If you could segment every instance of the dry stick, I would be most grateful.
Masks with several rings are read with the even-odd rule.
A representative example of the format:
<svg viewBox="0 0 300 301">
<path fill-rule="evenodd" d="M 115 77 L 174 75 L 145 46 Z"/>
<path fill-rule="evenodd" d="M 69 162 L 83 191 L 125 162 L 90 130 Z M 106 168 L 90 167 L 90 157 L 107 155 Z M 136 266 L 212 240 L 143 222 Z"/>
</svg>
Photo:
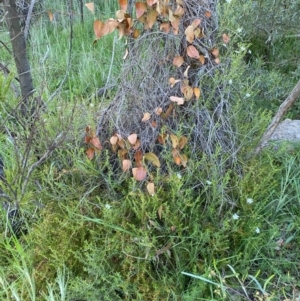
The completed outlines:
<svg viewBox="0 0 300 301">
<path fill-rule="evenodd" d="M 300 94 L 300 79 L 290 94 L 286 99 L 280 106 L 276 114 L 273 118 L 270 124 L 264 134 L 258 146 L 255 151 L 255 154 L 258 154 L 261 150 L 263 148 L 263 144 L 269 139 L 274 132 L 278 125 L 282 117 L 294 103 L 297 99 Z"/>
</svg>

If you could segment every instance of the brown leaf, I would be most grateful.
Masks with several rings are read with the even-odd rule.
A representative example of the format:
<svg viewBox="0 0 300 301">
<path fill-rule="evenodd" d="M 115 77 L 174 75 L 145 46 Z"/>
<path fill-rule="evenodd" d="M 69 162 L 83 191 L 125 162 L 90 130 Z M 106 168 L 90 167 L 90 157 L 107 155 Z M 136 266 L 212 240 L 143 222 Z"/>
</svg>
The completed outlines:
<svg viewBox="0 0 300 301">
<path fill-rule="evenodd" d="M 137 150 L 134 155 L 135 160 L 136 164 L 138 167 L 142 166 L 143 154 L 142 150 Z"/>
<path fill-rule="evenodd" d="M 176 80 L 175 78 L 171 77 L 169 80 L 169 82 L 172 88 L 173 87 L 174 87 L 175 84 L 181 81 L 178 79 Z"/>
<path fill-rule="evenodd" d="M 184 98 L 181 97 L 171 96 L 170 99 L 172 102 L 175 102 L 179 105 L 183 105 L 184 103 Z"/>
<path fill-rule="evenodd" d="M 179 145 L 179 149 L 183 149 L 185 145 L 186 145 L 188 141 L 187 137 L 183 136 L 181 136 L 179 140 L 178 147 Z"/>
<path fill-rule="evenodd" d="M 195 19 L 192 23 L 193 28 L 196 29 L 196 27 L 198 27 L 201 23 L 201 19 Z"/>
<path fill-rule="evenodd" d="M 52 22 L 54 20 L 54 16 L 52 12 L 49 10 L 47 11 L 50 22 Z"/>
<path fill-rule="evenodd" d="M 118 151 L 118 155 L 119 157 L 122 161 L 126 159 L 128 152 L 128 150 L 124 149 L 122 149 Z"/>
<path fill-rule="evenodd" d="M 207 11 L 206 10 L 205 15 L 208 19 L 209 18 L 212 16 L 211 12 Z"/>
<path fill-rule="evenodd" d="M 157 154 L 155 154 L 151 152 L 152 153 L 145 153 L 144 158 L 144 159 L 149 161 L 154 165 L 157 167 L 160 167 L 161 165 L 159 160 L 157 156 L 155 155 Z"/>
<path fill-rule="evenodd" d="M 141 17 L 147 10 L 147 6 L 146 3 L 142 2 L 137 2 L 135 3 L 136 13 L 136 17 L 137 19 Z"/>
<path fill-rule="evenodd" d="M 136 143 L 137 139 L 137 134 L 130 134 L 132 135 L 128 136 L 128 138 L 127 138 L 131 145 L 134 145 Z"/>
<path fill-rule="evenodd" d="M 180 157 L 181 161 L 181 165 L 184 167 L 188 166 L 187 165 L 188 159 L 186 155 L 185 154 L 181 154 L 181 159 Z"/>
<path fill-rule="evenodd" d="M 141 144 L 140 140 L 138 138 L 135 144 L 135 145 L 132 146 L 133 150 L 138 150 L 140 148 Z"/>
<path fill-rule="evenodd" d="M 198 88 L 197 87 L 193 88 L 193 90 L 194 94 L 197 99 L 199 98 L 201 94 L 201 90 Z"/>
<path fill-rule="evenodd" d="M 230 36 L 228 34 L 224 33 L 223 32 L 222 38 L 224 43 L 227 44 L 228 44 L 230 40 Z"/>
<path fill-rule="evenodd" d="M 98 39 L 108 34 L 109 32 L 109 26 L 106 26 L 108 25 L 99 20 L 95 20 L 94 23 L 94 32 L 97 39 Z"/>
<path fill-rule="evenodd" d="M 145 168 L 141 166 L 142 167 L 137 167 L 132 169 L 132 171 L 134 178 L 138 181 L 142 181 L 146 178 L 147 174 L 147 173 Z"/>
<path fill-rule="evenodd" d="M 176 65 L 174 66 L 179 67 L 183 64 L 184 60 L 182 56 L 175 56 L 173 60 L 173 65 Z"/>
<path fill-rule="evenodd" d="M 198 50 L 194 47 L 196 46 L 191 45 L 187 47 L 187 54 L 190 58 L 194 58 L 199 59 L 200 56 Z"/>
<path fill-rule="evenodd" d="M 200 63 L 201 63 L 203 66 L 205 62 L 205 58 L 204 55 L 200 55 L 199 58 Z"/>
<path fill-rule="evenodd" d="M 86 154 L 88 158 L 88 159 L 92 160 L 94 156 L 95 152 L 94 148 L 91 147 L 86 150 Z"/>
<path fill-rule="evenodd" d="M 151 126 L 155 128 L 156 126 L 157 128 L 157 122 L 153 120 L 152 122 L 151 120 Z"/>
<path fill-rule="evenodd" d="M 221 59 L 217 58 L 214 60 L 216 64 L 220 64 L 220 60 Z"/>
<path fill-rule="evenodd" d="M 148 6 L 152 6 L 153 4 L 157 3 L 158 0 L 147 0 L 147 4 Z"/>
<path fill-rule="evenodd" d="M 93 137 L 90 141 L 90 142 L 96 149 L 101 150 L 102 148 L 102 146 L 98 137 Z"/>
<path fill-rule="evenodd" d="M 190 43 L 192 43 L 194 40 L 194 29 L 193 25 L 188 26 L 185 30 L 185 32 L 186 40 Z"/>
<path fill-rule="evenodd" d="M 162 119 L 166 120 L 170 115 L 172 112 L 174 108 L 174 104 L 172 103 L 171 102 L 166 112 L 161 114 L 162 115 L 160 115 Z"/>
<path fill-rule="evenodd" d="M 126 172 L 130 170 L 131 166 L 131 161 L 127 159 L 124 159 L 122 162 L 122 168 L 123 172 Z"/>
<path fill-rule="evenodd" d="M 174 149 L 176 149 L 179 143 L 179 140 L 177 136 L 171 133 L 170 136 L 172 143 L 173 150 Z"/>
<path fill-rule="evenodd" d="M 86 3 L 85 6 L 89 9 L 92 14 L 96 13 L 95 12 L 94 2 L 88 2 L 90 3 Z"/>
<path fill-rule="evenodd" d="M 148 12 L 147 19 L 148 28 L 151 29 L 156 21 L 156 19 L 158 15 L 157 11 L 155 10 L 151 10 Z"/>
<path fill-rule="evenodd" d="M 140 36 L 140 30 L 136 28 L 135 27 L 133 34 L 133 38 L 136 39 Z"/>
<path fill-rule="evenodd" d="M 128 3 L 127 0 L 119 0 L 119 4 L 121 9 L 125 11 L 127 11 L 127 7 Z"/>
<path fill-rule="evenodd" d="M 182 6 L 181 5 L 177 5 L 177 7 L 174 13 L 172 14 L 175 16 L 182 17 L 184 13 L 184 10 Z"/>
<path fill-rule="evenodd" d="M 171 28 L 170 24 L 168 22 L 164 22 L 160 24 L 160 30 L 164 32 L 165 33 L 169 33 Z"/>
<path fill-rule="evenodd" d="M 154 183 L 148 183 L 147 186 L 148 193 L 152 196 L 154 196 L 155 192 L 155 188 Z"/>
<path fill-rule="evenodd" d="M 141 121 L 144 122 L 148 121 L 151 117 L 151 114 L 149 112 L 145 112 L 147 113 L 144 113 L 144 115 Z"/>
<path fill-rule="evenodd" d="M 162 214 L 163 206 L 161 205 L 158 210 L 158 216 L 161 221 L 162 218 Z"/>
<path fill-rule="evenodd" d="M 182 88 L 182 93 L 183 93 L 186 100 L 190 100 L 193 96 L 193 88 L 191 86 L 187 85 L 183 85 Z"/>
<path fill-rule="evenodd" d="M 203 29 L 199 28 L 196 28 L 194 31 L 195 38 L 198 38 L 196 39 L 204 37 L 204 34 Z"/>
<path fill-rule="evenodd" d="M 155 114 L 159 116 L 159 114 L 160 116 L 163 110 L 161 107 L 159 107 L 155 109 Z"/>
<path fill-rule="evenodd" d="M 219 57 L 219 52 L 218 48 L 214 48 L 210 51 L 214 57 L 217 58 Z"/>
</svg>

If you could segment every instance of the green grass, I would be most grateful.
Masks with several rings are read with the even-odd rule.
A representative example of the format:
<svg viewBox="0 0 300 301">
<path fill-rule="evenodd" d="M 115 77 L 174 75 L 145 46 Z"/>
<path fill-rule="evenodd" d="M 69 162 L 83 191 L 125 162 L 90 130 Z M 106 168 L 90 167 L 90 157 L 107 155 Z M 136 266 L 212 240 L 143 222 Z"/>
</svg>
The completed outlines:
<svg viewBox="0 0 300 301">
<path fill-rule="evenodd" d="M 225 93 L 232 93 L 231 101 L 238 99 L 233 107 L 232 121 L 235 126 L 240 147 L 234 162 L 228 164 L 231 154 L 223 154 L 219 148 L 210 157 L 201 153 L 193 154 L 188 146 L 184 148 L 189 158 L 187 168 L 182 169 L 172 163 L 170 140 L 160 152 L 167 165 L 160 170 L 148 165 L 156 191 L 154 197 L 148 194 L 144 183 L 137 183 L 133 178 L 122 172 L 120 166 L 112 165 L 111 152 L 107 149 L 96 155 L 95 159 L 88 160 L 85 153 L 86 147 L 84 143 L 85 127 L 90 124 L 94 129 L 97 124 L 97 109 L 101 101 L 91 98 L 96 89 L 116 79 L 120 72 L 125 42 L 110 34 L 93 45 L 93 16 L 85 10 L 85 23 L 81 25 L 77 8 L 73 26 L 73 43 L 68 77 L 61 90 L 40 116 L 33 142 L 34 148 L 26 153 L 27 135 L 18 124 L 18 118 L 9 114 L 11 108 L 19 102 L 8 88 L 11 78 L 6 79 L 0 74 L 0 101 L 1 109 L 0 154 L 5 163 L 6 184 L 1 182 L 2 198 L 20 202 L 24 234 L 18 238 L 14 236 L 5 210 L 1 206 L 0 267 L 0 299 L 9 301 L 124 300 L 231 300 L 235 301 L 250 300 L 299 300 L 300 279 L 299 275 L 300 211 L 300 145 L 290 144 L 272 145 L 255 158 L 250 155 L 270 119 L 270 110 L 263 100 L 266 96 L 270 102 L 283 98 L 291 85 L 285 82 L 280 85 L 281 75 L 296 72 L 295 62 L 282 60 L 298 43 L 292 39 L 280 39 L 271 51 L 270 61 L 275 62 L 267 65 L 257 58 L 241 60 L 241 55 L 233 53 L 231 68 L 227 73 L 215 75 L 215 81 L 205 84 L 228 87 L 229 79 L 235 84 Z M 45 13 L 33 22 L 28 50 L 36 87 L 46 101 L 59 86 L 67 71 L 69 56 L 70 25 L 67 16 L 50 23 Z M 48 159 L 31 174 L 25 191 L 21 190 L 23 183 L 22 170 L 26 174 L 39 155 L 43 154 L 56 136 L 67 129 L 64 140 Z M 114 3 L 107 1 L 97 11 L 98 16 L 107 18 L 114 9 Z M 46 10 L 65 12 L 67 8 L 54 2 L 44 4 Z M 227 22 L 228 11 L 224 10 L 227 14 L 221 26 L 229 29 L 239 21 L 240 16 Z M 1 59 L 9 61 L 13 70 L 12 60 L 7 51 L 0 48 Z M 14 144 L 2 127 L 19 134 Z M 29 156 L 27 164 L 21 164 L 24 154 Z M 6 32 L 0 32 L 1 39 L 7 39 Z M 236 50 L 241 49 L 238 36 Z M 217 164 L 224 166 L 222 175 Z"/>
</svg>

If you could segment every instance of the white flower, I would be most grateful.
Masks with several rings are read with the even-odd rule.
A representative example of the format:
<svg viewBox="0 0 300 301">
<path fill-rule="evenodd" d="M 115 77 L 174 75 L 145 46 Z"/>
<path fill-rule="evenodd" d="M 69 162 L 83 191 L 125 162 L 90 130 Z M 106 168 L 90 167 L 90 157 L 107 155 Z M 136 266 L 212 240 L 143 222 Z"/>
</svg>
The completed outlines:
<svg viewBox="0 0 300 301">
<path fill-rule="evenodd" d="M 240 49 L 242 50 L 240 51 L 245 51 L 247 49 L 243 46 L 242 45 Z"/>
<path fill-rule="evenodd" d="M 253 52 L 250 50 L 248 50 L 248 53 L 251 54 Z"/>
<path fill-rule="evenodd" d="M 226 0 L 227 3 L 231 3 L 232 0 Z"/>
<path fill-rule="evenodd" d="M 183 178 L 181 177 L 183 176 L 179 173 L 176 174 L 179 179 Z"/>
<path fill-rule="evenodd" d="M 253 203 L 253 199 L 251 198 L 247 198 L 247 202 L 248 204 L 252 204 Z"/>
<path fill-rule="evenodd" d="M 243 30 L 243 28 L 238 28 L 237 31 L 239 33 L 241 33 Z"/>
<path fill-rule="evenodd" d="M 111 205 L 107 204 L 105 204 L 105 208 L 109 210 L 111 209 Z"/>
<path fill-rule="evenodd" d="M 228 82 L 228 83 L 230 86 L 233 82 L 231 78 Z"/>
<path fill-rule="evenodd" d="M 94 103 L 90 103 L 89 107 L 90 106 L 92 108 L 95 106 Z"/>
<path fill-rule="evenodd" d="M 258 235 L 260 233 L 260 229 L 257 227 L 256 227 L 255 231 Z"/>
<path fill-rule="evenodd" d="M 208 180 L 207 179 L 206 184 L 211 185 L 212 183 L 212 182 Z"/>
<path fill-rule="evenodd" d="M 246 93 L 245 97 L 246 95 L 246 98 L 249 98 L 251 95 L 248 93 Z"/>
<path fill-rule="evenodd" d="M 233 219 L 234 220 L 238 220 L 239 218 L 239 216 L 236 212 L 235 215 L 234 213 L 232 217 Z"/>
</svg>

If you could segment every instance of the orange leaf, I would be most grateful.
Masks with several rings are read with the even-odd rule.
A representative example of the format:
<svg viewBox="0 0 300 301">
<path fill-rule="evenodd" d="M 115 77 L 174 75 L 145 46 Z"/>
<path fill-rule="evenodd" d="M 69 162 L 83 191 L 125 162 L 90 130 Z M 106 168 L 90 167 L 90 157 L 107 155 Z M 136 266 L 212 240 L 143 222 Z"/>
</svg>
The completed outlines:
<svg viewBox="0 0 300 301">
<path fill-rule="evenodd" d="M 184 60 L 182 56 L 175 56 L 173 60 L 173 65 L 176 65 L 174 66 L 179 67 L 183 64 Z"/>
<path fill-rule="evenodd" d="M 206 13 L 205 11 L 205 15 L 208 19 L 209 18 L 212 16 L 211 12 L 207 11 Z"/>
<path fill-rule="evenodd" d="M 127 0 L 119 0 L 119 4 L 121 9 L 125 11 L 127 11 L 127 4 L 128 6 Z"/>
<path fill-rule="evenodd" d="M 173 134 L 170 134 L 170 137 L 172 142 L 172 146 L 175 150 L 176 149 L 179 143 L 179 140 L 177 136 Z"/>
<path fill-rule="evenodd" d="M 170 99 L 172 102 L 175 102 L 179 105 L 183 105 L 184 103 L 184 98 L 181 97 L 171 96 Z"/>
<path fill-rule="evenodd" d="M 125 172 L 129 171 L 129 170 L 131 167 L 131 161 L 127 159 L 124 159 L 122 162 L 122 168 L 123 172 Z"/>
<path fill-rule="evenodd" d="M 160 144 L 163 145 L 165 144 L 166 137 L 165 133 L 164 135 L 158 135 L 157 139 Z"/>
<path fill-rule="evenodd" d="M 201 63 L 203 66 L 205 62 L 205 58 L 204 55 L 200 55 L 199 58 L 200 63 Z"/>
<path fill-rule="evenodd" d="M 136 143 L 137 139 L 137 134 L 130 134 L 132 135 L 128 136 L 128 138 L 127 138 L 131 145 L 134 145 Z"/>
<path fill-rule="evenodd" d="M 219 52 L 218 48 L 213 48 L 211 51 L 211 52 L 215 58 L 218 58 L 219 54 Z"/>
<path fill-rule="evenodd" d="M 172 88 L 173 87 L 174 87 L 175 84 L 181 81 L 178 79 L 176 80 L 175 78 L 171 77 L 169 80 L 169 82 Z"/>
<path fill-rule="evenodd" d="M 194 88 L 193 89 L 194 94 L 197 99 L 200 97 L 201 93 L 200 89 L 196 87 Z"/>
<path fill-rule="evenodd" d="M 137 39 L 140 35 L 140 30 L 138 29 L 134 29 L 133 36 L 134 39 Z"/>
<path fill-rule="evenodd" d="M 144 115 L 141 121 L 144 122 L 148 121 L 151 117 L 151 114 L 147 112 L 145 113 L 144 114 Z"/>
<path fill-rule="evenodd" d="M 224 33 L 222 36 L 223 42 L 226 44 L 228 44 L 230 40 L 230 36 L 228 34 Z"/>
<path fill-rule="evenodd" d="M 156 19 L 158 15 L 157 11 L 155 10 L 151 10 L 148 12 L 147 19 L 148 28 L 151 29 L 156 21 Z"/>
<path fill-rule="evenodd" d="M 102 146 L 98 137 L 93 137 L 90 141 L 91 144 L 96 148 L 100 150 L 102 149 Z"/>
<path fill-rule="evenodd" d="M 191 43 L 194 41 L 194 27 L 191 25 L 189 26 L 185 29 L 185 35 L 188 42 Z"/>
<path fill-rule="evenodd" d="M 165 33 L 169 33 L 171 28 L 169 23 L 163 22 L 162 24 L 161 22 L 160 29 L 161 30 Z"/>
<path fill-rule="evenodd" d="M 187 54 L 190 58 L 194 58 L 199 59 L 200 56 L 198 50 L 194 47 L 196 46 L 191 45 L 187 47 Z"/>
<path fill-rule="evenodd" d="M 154 196 L 155 192 L 155 188 L 154 183 L 148 183 L 147 185 L 147 189 L 150 195 L 153 196 Z"/>
<path fill-rule="evenodd" d="M 152 153 L 147 153 L 144 155 L 144 159 L 149 161 L 154 165 L 157 167 L 160 167 L 161 165 L 159 160 L 157 156 L 155 155 L 157 154 L 155 154 L 151 152 Z"/>
<path fill-rule="evenodd" d="M 86 154 L 88 158 L 88 159 L 92 160 L 94 156 L 95 152 L 94 148 L 91 147 L 86 150 Z"/>
<path fill-rule="evenodd" d="M 108 27 L 103 22 L 99 20 L 95 20 L 94 23 L 94 32 L 97 39 L 101 38 L 101 37 L 106 35 L 109 31 Z"/>
<path fill-rule="evenodd" d="M 94 2 L 88 2 L 90 3 L 86 3 L 85 6 L 89 9 L 92 14 L 96 13 L 95 12 Z"/>
<path fill-rule="evenodd" d="M 146 3 L 142 2 L 136 2 L 135 5 L 136 11 L 136 15 L 137 19 L 141 17 L 147 10 L 147 6 Z"/>
<path fill-rule="evenodd" d="M 138 181 L 143 181 L 146 177 L 147 175 L 146 170 L 145 168 L 141 166 L 142 167 L 133 168 L 132 171 L 134 178 Z"/>
<path fill-rule="evenodd" d="M 142 166 L 143 153 L 142 150 L 139 150 L 135 152 L 134 156 L 136 164 L 138 167 L 141 166 Z"/>
</svg>

